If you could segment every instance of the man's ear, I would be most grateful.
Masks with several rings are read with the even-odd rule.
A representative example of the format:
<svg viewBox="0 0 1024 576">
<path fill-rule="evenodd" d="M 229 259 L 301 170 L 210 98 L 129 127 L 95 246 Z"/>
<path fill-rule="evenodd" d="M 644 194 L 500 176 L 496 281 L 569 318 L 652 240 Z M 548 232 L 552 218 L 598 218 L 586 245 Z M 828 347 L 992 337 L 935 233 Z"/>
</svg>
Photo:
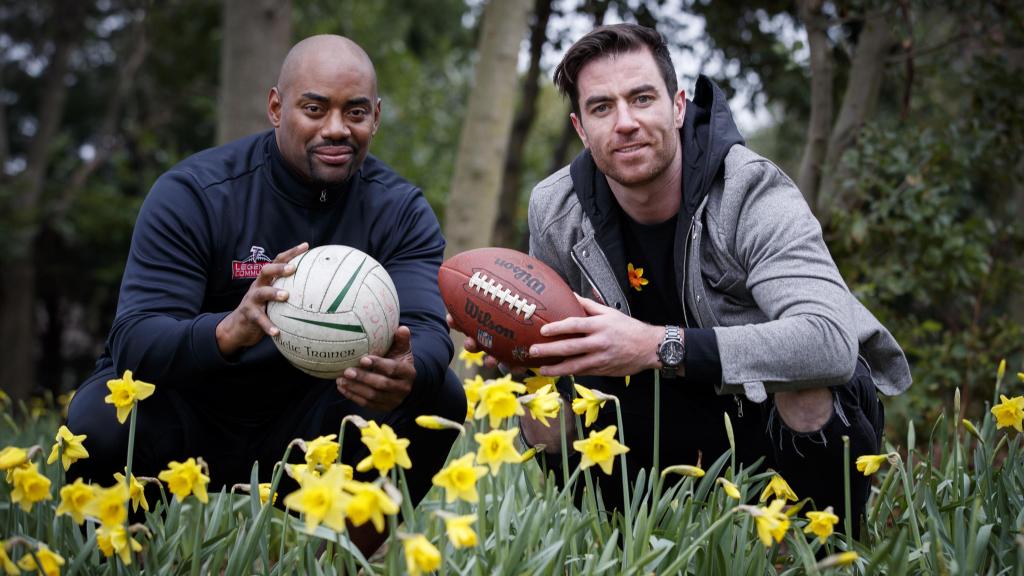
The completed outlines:
<svg viewBox="0 0 1024 576">
<path fill-rule="evenodd" d="M 378 96 L 374 110 L 374 114 L 372 135 L 375 136 L 379 128 L 381 119 L 382 101 Z"/>
<path fill-rule="evenodd" d="M 276 86 L 271 88 L 268 97 L 268 110 L 267 108 L 268 117 L 272 125 L 276 128 L 280 126 L 282 105 L 281 95 L 279 90 Z"/>
<path fill-rule="evenodd" d="M 576 113 L 570 113 L 570 117 L 572 124 L 583 144 L 585 148 L 589 148 L 589 144 L 587 136 L 585 131 L 582 125 L 582 122 L 579 118 Z"/>
<path fill-rule="evenodd" d="M 682 127 L 685 116 L 686 101 L 685 94 L 685 90 L 680 89 L 676 95 L 673 104 L 675 111 L 674 122 L 675 128 L 679 129 Z"/>
</svg>

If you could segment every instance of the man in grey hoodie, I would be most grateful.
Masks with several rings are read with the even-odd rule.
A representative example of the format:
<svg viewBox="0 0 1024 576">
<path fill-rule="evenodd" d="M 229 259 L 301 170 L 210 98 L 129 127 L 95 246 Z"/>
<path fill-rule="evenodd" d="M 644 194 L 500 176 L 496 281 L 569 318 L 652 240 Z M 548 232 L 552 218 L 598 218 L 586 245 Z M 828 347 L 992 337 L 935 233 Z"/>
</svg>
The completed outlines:
<svg viewBox="0 0 1024 576">
<path fill-rule="evenodd" d="M 663 39 L 656 31 L 630 23 L 597 28 L 572 45 L 555 72 L 555 83 L 572 104 L 571 120 L 586 148 L 572 163 L 535 186 L 529 205 L 530 252 L 557 270 L 581 298 L 587 316 L 546 325 L 544 333 L 566 339 L 531 347 L 530 355 L 567 358 L 541 370 L 547 376 L 575 375 L 578 382 L 621 398 L 630 474 L 653 465 L 653 372 L 661 373 L 660 465 L 710 463 L 728 448 L 722 413 L 728 414 L 736 432 L 738 458 L 749 465 L 761 457 L 790 483 L 799 498 L 811 497 L 819 510 L 831 505 L 840 516 L 845 515 L 842 435 L 851 438 L 851 458 L 878 452 L 885 415 L 875 391 L 897 395 L 912 383 L 907 360 L 892 336 L 848 290 L 823 242 L 821 229 L 795 184 L 774 165 L 745 147 L 721 89 L 701 75 L 691 102 L 677 88 L 675 71 Z M 521 424 L 527 443 L 545 443 L 550 456 L 561 450 L 557 432 L 538 425 L 527 416 Z M 868 479 L 853 475 L 853 518 L 862 513 L 869 489 Z M 606 505 L 618 506 L 619 478 L 601 478 Z M 594 430 L 616 422 L 612 403 L 607 404 Z M 586 432 L 571 429 L 569 439 L 586 437 Z"/>
</svg>

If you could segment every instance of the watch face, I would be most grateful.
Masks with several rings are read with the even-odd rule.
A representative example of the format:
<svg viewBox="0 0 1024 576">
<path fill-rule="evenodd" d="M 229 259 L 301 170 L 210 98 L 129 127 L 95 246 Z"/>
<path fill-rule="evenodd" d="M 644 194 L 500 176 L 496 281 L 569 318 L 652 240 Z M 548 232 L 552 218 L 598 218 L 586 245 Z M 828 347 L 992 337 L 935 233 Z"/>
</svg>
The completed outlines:
<svg viewBox="0 0 1024 576">
<path fill-rule="evenodd" d="M 661 360 L 664 365 L 669 366 L 677 366 L 683 361 L 683 346 L 681 342 L 673 341 L 664 342 L 660 351 Z"/>
</svg>

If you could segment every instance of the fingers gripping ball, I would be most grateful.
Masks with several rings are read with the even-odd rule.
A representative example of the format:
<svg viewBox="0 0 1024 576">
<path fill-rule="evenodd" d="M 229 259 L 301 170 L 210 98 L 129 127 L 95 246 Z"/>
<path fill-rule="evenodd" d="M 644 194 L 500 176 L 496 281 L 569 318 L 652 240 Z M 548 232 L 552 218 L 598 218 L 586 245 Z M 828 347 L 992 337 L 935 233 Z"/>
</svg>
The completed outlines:
<svg viewBox="0 0 1024 576">
<path fill-rule="evenodd" d="M 455 328 L 476 340 L 478 346 L 500 360 L 515 366 L 535 366 L 558 363 L 561 359 L 553 357 L 535 358 L 528 355 L 531 344 L 555 340 L 539 334 L 544 324 L 570 317 L 585 317 L 586 313 L 567 284 L 554 270 L 539 260 L 521 252 L 502 248 L 481 248 L 460 253 L 444 262 L 439 270 L 439 282 L 441 293 Z"/>
<path fill-rule="evenodd" d="M 376 260 L 358 249 L 336 245 L 315 247 L 290 261 L 297 267 L 293 275 L 276 279 L 274 287 L 289 291 L 288 301 L 267 303 L 267 315 L 280 332 L 273 339 L 278 349 L 297 368 L 318 378 L 333 379 L 339 377 L 346 368 L 356 365 L 361 357 L 368 354 L 382 356 L 390 349 L 393 336 L 398 327 L 400 306 L 396 290 L 388 273 Z"/>
</svg>

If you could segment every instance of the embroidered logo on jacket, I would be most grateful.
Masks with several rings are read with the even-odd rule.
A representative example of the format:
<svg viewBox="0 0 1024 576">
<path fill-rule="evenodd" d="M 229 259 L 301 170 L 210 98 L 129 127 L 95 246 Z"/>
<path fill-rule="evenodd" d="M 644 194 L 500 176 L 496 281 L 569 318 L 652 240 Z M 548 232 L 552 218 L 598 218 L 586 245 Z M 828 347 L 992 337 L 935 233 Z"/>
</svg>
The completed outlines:
<svg viewBox="0 0 1024 576">
<path fill-rule="evenodd" d="M 250 248 L 250 255 L 241 261 L 236 260 L 232 261 L 232 279 L 253 279 L 257 278 L 263 266 L 272 261 L 265 253 L 264 248 L 255 245 Z"/>
</svg>

